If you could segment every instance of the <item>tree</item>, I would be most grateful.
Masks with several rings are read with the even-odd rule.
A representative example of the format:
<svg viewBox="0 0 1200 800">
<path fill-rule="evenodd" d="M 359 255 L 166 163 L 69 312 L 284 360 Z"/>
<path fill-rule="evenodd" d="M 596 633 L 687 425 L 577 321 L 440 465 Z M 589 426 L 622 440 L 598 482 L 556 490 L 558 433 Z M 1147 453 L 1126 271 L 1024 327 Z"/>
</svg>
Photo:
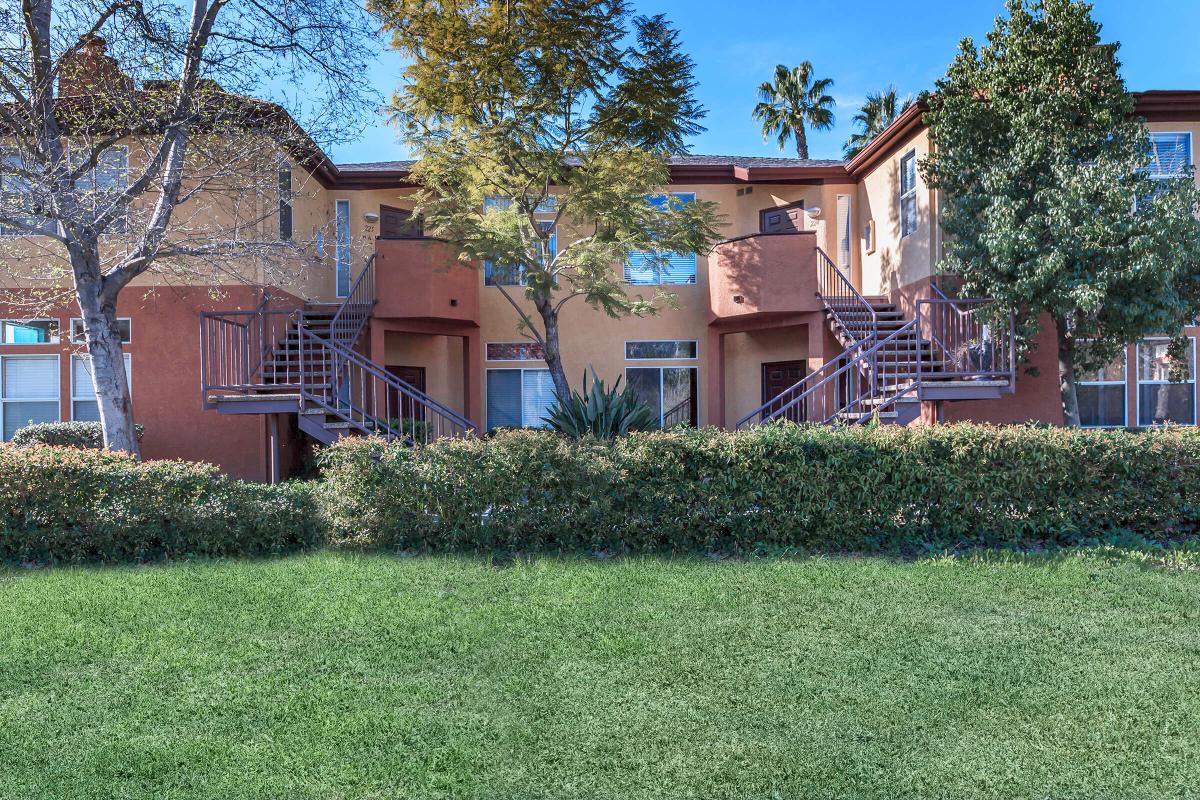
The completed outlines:
<svg viewBox="0 0 1200 800">
<path fill-rule="evenodd" d="M 965 293 L 995 297 L 995 312 L 1017 314 L 1019 346 L 1027 349 L 1045 314 L 1055 323 L 1062 404 L 1067 425 L 1080 423 L 1075 383 L 1079 369 L 1096 369 L 1118 356 L 1124 346 L 1148 334 L 1178 332 L 1200 313 L 1200 225 L 1195 216 L 1200 200 L 1191 174 L 1157 175 L 1150 167 L 1152 152 L 1149 136 L 1120 75 L 1116 44 L 1103 44 L 1088 4 L 1074 0 L 1007 0 L 1008 18 L 999 17 L 982 50 L 968 38 L 937 87 L 925 118 L 937 148 L 920 166 L 930 186 L 942 190 L 941 225 L 946 240 L 940 270 L 963 276 Z"/>
<path fill-rule="evenodd" d="M 330 0 L 193 0 L 189 4 L 146 3 L 141 0 L 24 0 L 0 7 L 0 209 L 6 262 L 19 286 L 51 285 L 44 298 L 71 296 L 79 303 L 106 447 L 138 453 L 116 314 L 118 296 L 138 277 L 152 272 L 157 281 L 191 281 L 233 276 L 265 283 L 280 266 L 299 261 L 300 248 L 263 223 L 277 214 L 280 157 L 306 162 L 320 153 L 284 106 L 308 117 L 309 129 L 335 135 L 370 100 L 360 78 L 369 58 L 373 24 L 363 9 Z M 273 86 L 276 102 L 260 102 L 244 95 Z"/>
<path fill-rule="evenodd" d="M 899 100 L 895 86 L 889 86 L 886 90 L 869 96 L 853 119 L 854 124 L 860 129 L 848 138 L 844 146 L 844 157 L 848 160 L 852 159 L 884 130 L 913 105 L 914 100 L 910 95 Z"/>
<path fill-rule="evenodd" d="M 833 85 L 833 79 L 813 80 L 814 71 L 811 62 L 806 61 L 791 70 L 781 64 L 776 66 L 774 82 L 763 82 L 758 88 L 759 100 L 753 112 L 754 118 L 762 123 L 762 133 L 764 141 L 774 136 L 781 152 L 790 138 L 794 139 L 798 157 L 802 159 L 810 158 L 805 124 L 816 130 L 827 130 L 833 126 L 835 101 L 827 92 Z"/>
<path fill-rule="evenodd" d="M 627 292 L 617 269 L 634 252 L 646 252 L 657 271 L 666 265 L 666 254 L 700 252 L 717 239 L 714 203 L 669 201 L 662 191 L 670 179 L 669 157 L 684 152 L 684 138 L 699 131 L 703 113 L 693 95 L 692 60 L 680 52 L 678 35 L 661 16 L 632 18 L 625 0 L 466 0 L 377 0 L 373 7 L 383 16 L 396 48 L 412 59 L 394 102 L 398 120 L 418 159 L 411 175 L 420 185 L 415 204 L 430 231 L 460 247 L 464 263 L 490 262 L 514 278 L 515 286 L 496 285 L 517 314 L 519 332 L 541 345 L 559 402 L 570 402 L 570 392 L 561 357 L 559 319 L 564 306 L 578 299 L 612 317 L 653 314 L 673 299 L 659 289 L 651 299 Z"/>
</svg>

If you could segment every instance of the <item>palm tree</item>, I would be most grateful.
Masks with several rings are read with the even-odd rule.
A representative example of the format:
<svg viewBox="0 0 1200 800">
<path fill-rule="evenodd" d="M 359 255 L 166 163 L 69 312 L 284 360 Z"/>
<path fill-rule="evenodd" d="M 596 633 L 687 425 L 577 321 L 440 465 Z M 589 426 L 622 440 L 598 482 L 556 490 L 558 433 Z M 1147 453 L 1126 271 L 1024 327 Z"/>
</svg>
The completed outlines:
<svg viewBox="0 0 1200 800">
<path fill-rule="evenodd" d="M 832 79 L 813 80 L 813 68 L 811 62 L 805 61 L 792 70 L 781 64 L 776 67 L 774 83 L 764 82 L 758 89 L 759 101 L 753 112 L 754 119 L 761 121 L 764 141 L 773 136 L 777 139 L 779 149 L 783 150 L 789 138 L 794 137 L 798 157 L 804 159 L 809 157 L 805 123 L 817 130 L 830 129 L 834 123 L 833 108 L 835 101 L 827 92 L 833 84 Z"/>
<path fill-rule="evenodd" d="M 890 85 L 885 91 L 868 96 L 865 102 L 852 121 L 861 129 L 849 137 L 844 146 L 844 155 L 847 160 L 852 159 L 901 114 L 913 105 L 915 99 L 910 95 L 898 100 L 896 88 Z"/>
</svg>

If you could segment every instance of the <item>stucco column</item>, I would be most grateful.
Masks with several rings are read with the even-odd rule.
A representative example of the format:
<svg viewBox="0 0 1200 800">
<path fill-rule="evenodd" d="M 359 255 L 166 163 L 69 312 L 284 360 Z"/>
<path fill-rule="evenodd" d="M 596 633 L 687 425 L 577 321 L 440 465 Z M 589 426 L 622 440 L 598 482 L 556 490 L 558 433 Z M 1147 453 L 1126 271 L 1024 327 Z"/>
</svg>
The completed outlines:
<svg viewBox="0 0 1200 800">
<path fill-rule="evenodd" d="M 709 325 L 706 335 L 706 371 L 707 379 L 706 393 L 708 412 L 708 424 L 725 428 L 725 370 L 724 333 Z"/>
<path fill-rule="evenodd" d="M 464 416 L 483 430 L 485 422 L 482 415 L 483 403 L 482 391 L 483 387 L 481 337 L 478 329 L 470 329 L 462 338 L 464 351 L 463 358 Z"/>
</svg>

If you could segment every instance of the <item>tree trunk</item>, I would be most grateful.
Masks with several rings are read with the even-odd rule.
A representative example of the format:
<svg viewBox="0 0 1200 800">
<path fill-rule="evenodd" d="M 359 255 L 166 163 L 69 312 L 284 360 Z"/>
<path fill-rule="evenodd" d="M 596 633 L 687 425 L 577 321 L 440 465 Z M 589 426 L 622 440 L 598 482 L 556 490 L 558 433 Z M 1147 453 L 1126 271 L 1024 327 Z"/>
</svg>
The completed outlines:
<svg viewBox="0 0 1200 800">
<path fill-rule="evenodd" d="M 562 361 L 559 342 L 558 314 L 552 302 L 548 298 L 536 301 L 536 306 L 544 326 L 544 351 L 545 361 L 555 388 L 555 392 L 559 402 L 565 404 L 570 400 L 570 391 Z"/>
<path fill-rule="evenodd" d="M 809 159 L 809 150 L 807 140 L 806 131 L 802 123 L 795 127 L 793 131 L 796 145 L 798 158 L 805 159 Z"/>
<path fill-rule="evenodd" d="M 1065 320 L 1056 320 L 1058 351 L 1058 359 L 1060 390 L 1064 417 L 1064 424 L 1069 427 L 1079 427 L 1080 423 L 1074 357 L 1075 342 L 1068 334 Z"/>
<path fill-rule="evenodd" d="M 124 360 L 115 302 L 105 296 L 97 279 L 99 272 L 98 254 L 94 247 L 70 247 L 76 282 L 76 294 L 80 307 L 91 363 L 91 369 L 106 449 L 128 452 L 140 456 Z"/>
</svg>

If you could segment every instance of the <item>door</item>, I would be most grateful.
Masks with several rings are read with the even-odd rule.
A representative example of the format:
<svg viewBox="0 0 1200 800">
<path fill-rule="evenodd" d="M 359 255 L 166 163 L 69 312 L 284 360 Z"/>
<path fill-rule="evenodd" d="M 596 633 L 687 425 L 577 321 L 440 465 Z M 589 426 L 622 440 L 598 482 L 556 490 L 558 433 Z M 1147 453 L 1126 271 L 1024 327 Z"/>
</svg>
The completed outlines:
<svg viewBox="0 0 1200 800">
<path fill-rule="evenodd" d="M 393 424 L 400 424 L 407 434 L 416 432 L 410 428 L 425 420 L 425 406 L 411 395 L 389 387 L 387 406 L 387 411 Z M 386 370 L 393 376 L 409 385 L 422 394 L 426 393 L 426 371 L 424 367 L 393 365 L 387 365 Z"/>
<path fill-rule="evenodd" d="M 400 239 L 421 238 L 422 233 L 420 220 L 413 217 L 412 212 L 406 210 L 380 205 L 380 238 L 387 239 Z"/>
<path fill-rule="evenodd" d="M 765 363 L 762 366 L 762 402 L 765 404 L 805 378 L 808 373 L 807 362 L 802 360 Z M 807 417 L 802 403 L 798 403 L 785 411 L 780 417 L 798 423 L 805 421 Z M 787 396 L 765 410 L 764 417 L 768 416 L 794 398 L 794 396 Z"/>
<path fill-rule="evenodd" d="M 760 230 L 764 233 L 777 233 L 798 232 L 804 230 L 804 205 L 801 201 L 784 207 L 764 209 L 760 211 Z"/>
</svg>

